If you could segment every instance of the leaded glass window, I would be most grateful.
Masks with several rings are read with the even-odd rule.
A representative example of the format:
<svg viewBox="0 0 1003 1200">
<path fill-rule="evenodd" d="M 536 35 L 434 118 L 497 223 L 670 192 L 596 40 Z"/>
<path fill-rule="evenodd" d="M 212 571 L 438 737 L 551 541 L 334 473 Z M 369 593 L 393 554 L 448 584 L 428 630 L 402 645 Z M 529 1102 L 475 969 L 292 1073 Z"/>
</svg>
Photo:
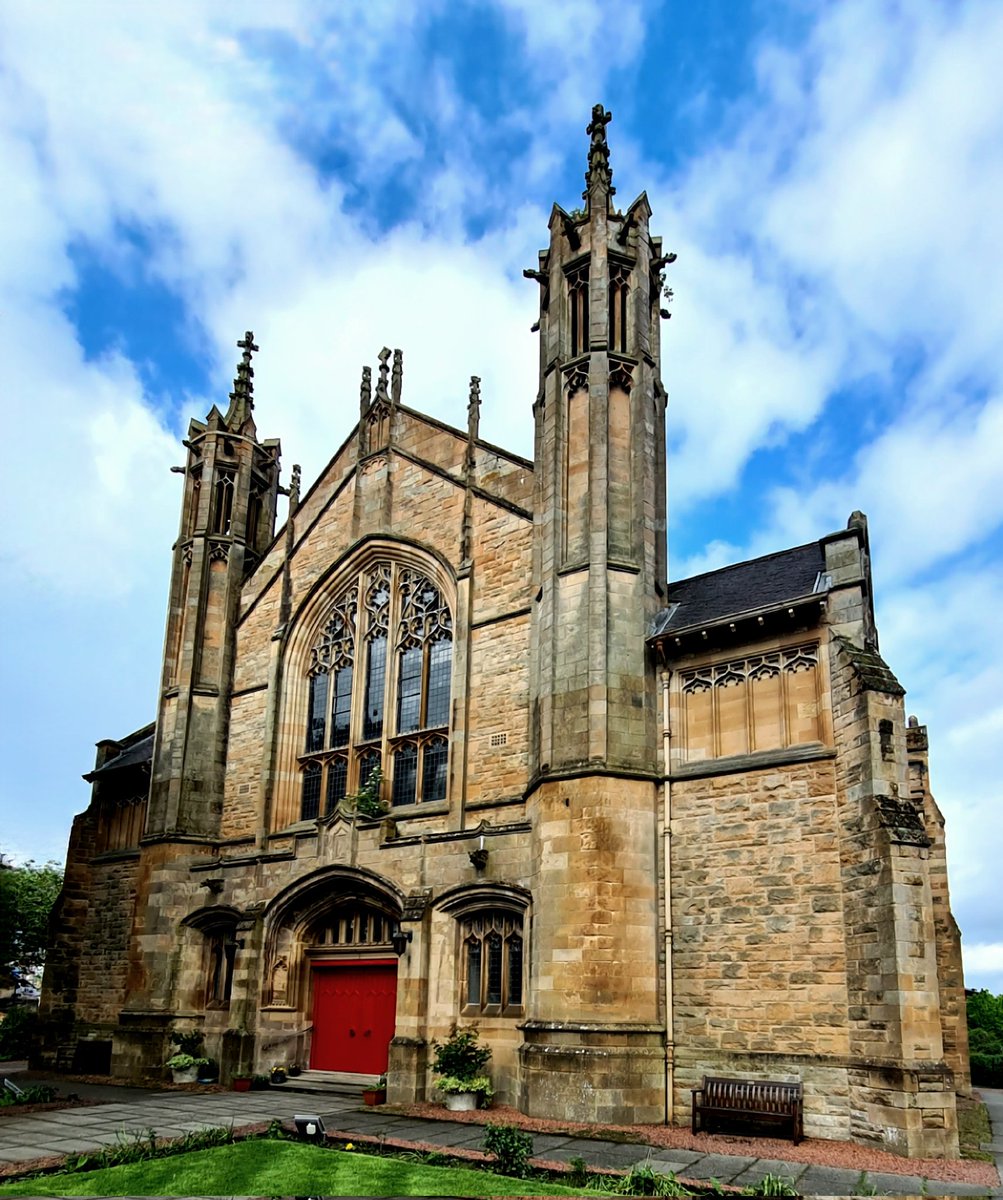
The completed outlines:
<svg viewBox="0 0 1003 1200">
<path fill-rule="evenodd" d="M 301 764 L 304 768 L 301 817 L 308 820 L 318 815 L 322 794 L 326 813 L 332 812 L 340 800 L 360 789 L 377 765 L 382 768 L 384 799 L 397 806 L 446 800 L 448 789 L 448 738 L 452 661 L 452 622 L 450 609 L 436 583 L 417 569 L 379 560 L 362 570 L 336 600 L 311 652 L 307 678 L 307 727 Z"/>
<path fill-rule="evenodd" d="M 461 923 L 464 958 L 463 983 L 463 1001 L 466 1013 L 499 1013 L 517 1015 L 522 1012 L 523 994 L 523 915 L 503 910 L 480 910 L 464 918 Z"/>
</svg>

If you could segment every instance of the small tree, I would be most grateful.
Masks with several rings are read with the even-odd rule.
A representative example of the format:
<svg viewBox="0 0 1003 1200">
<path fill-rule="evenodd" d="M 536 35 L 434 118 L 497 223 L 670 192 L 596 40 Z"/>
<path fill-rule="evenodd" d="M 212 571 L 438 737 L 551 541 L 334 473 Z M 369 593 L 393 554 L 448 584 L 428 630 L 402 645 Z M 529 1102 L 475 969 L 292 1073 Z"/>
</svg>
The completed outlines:
<svg viewBox="0 0 1003 1200">
<path fill-rule="evenodd" d="M 6 976 L 30 974 L 43 966 L 48 940 L 48 920 L 62 885 L 62 873 L 57 864 L 50 862 L 42 865 L 29 861 L 19 866 L 4 863 L 0 869 L 0 973 Z"/>
</svg>

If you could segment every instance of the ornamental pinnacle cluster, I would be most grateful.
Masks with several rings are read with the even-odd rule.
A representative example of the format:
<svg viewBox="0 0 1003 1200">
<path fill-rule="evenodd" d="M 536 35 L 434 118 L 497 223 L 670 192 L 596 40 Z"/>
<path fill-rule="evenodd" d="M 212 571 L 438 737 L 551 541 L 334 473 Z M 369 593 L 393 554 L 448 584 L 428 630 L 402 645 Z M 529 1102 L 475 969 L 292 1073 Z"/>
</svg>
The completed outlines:
<svg viewBox="0 0 1003 1200">
<path fill-rule="evenodd" d="M 688 579 L 666 577 L 666 405 L 661 350 L 665 272 L 675 258 L 651 231 L 647 196 L 615 206 L 605 107 L 596 105 L 590 123 L 584 207 L 551 209 L 548 243 L 527 275 L 539 292 L 539 377 L 536 397 L 482 395 L 480 377 L 455 383 L 468 397 L 467 429 L 456 429 L 404 403 L 402 351 L 384 348 L 362 372 L 357 423 L 321 475 L 303 492 L 297 467 L 281 486 L 279 442 L 257 437 L 249 331 L 225 416 L 216 408 L 188 430 L 160 685 L 146 726 L 99 743 L 88 808 L 74 822 L 42 1001 L 41 1065 L 136 1080 L 160 1077 L 174 1027 L 197 1028 L 223 1079 L 289 1064 L 365 1082 L 385 1072 L 391 1101 L 431 1098 L 431 1043 L 474 1024 L 491 1050 L 495 1094 L 528 1114 L 599 1123 L 689 1122 L 691 1093 L 705 1075 L 802 1083 L 806 1134 L 858 1140 L 912 1156 L 957 1154 L 956 1096 L 969 1088 L 959 934 L 949 909 L 943 821 L 930 792 L 926 730 L 904 710 L 904 691 L 879 653 L 866 518 L 811 542 Z M 536 435 L 532 461 L 481 438 L 481 405 L 521 406 Z M 355 414 L 355 382 L 344 381 L 345 412 Z M 284 525 L 275 527 L 280 494 L 290 498 Z"/>
</svg>

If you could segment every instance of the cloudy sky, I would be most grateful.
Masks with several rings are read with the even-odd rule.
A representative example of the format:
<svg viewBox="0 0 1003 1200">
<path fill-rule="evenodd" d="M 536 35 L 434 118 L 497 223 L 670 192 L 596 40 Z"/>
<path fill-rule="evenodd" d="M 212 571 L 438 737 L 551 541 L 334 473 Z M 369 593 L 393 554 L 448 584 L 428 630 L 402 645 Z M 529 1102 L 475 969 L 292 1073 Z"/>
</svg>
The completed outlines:
<svg viewBox="0 0 1003 1200">
<path fill-rule="evenodd" d="M 177 525 L 180 479 L 170 473 L 187 420 L 226 400 L 243 330 L 255 330 L 257 423 L 312 480 L 355 419 L 360 368 L 385 344 L 404 348 L 404 402 L 461 424 L 469 374 L 482 376 L 484 436 L 530 454 L 537 288 L 520 275 L 545 242 L 548 207 L 579 203 L 591 104 L 605 101 L 618 201 L 647 189 L 666 248 L 675 250 L 673 318 L 663 329 L 663 374 L 669 394 L 670 565 L 673 578 L 812 539 L 842 526 L 855 507 L 870 515 L 881 648 L 908 690 L 907 708 L 931 727 L 933 785 L 948 821 L 954 908 L 963 931 L 969 983 L 1003 992 L 1003 934 L 996 857 L 1003 849 L 1003 641 L 998 632 L 1003 540 L 1003 5 L 993 0 L 702 1 L 550 0 L 227 3 L 5 0 L 0 13 L 0 377 L 6 438 L 2 576 L 4 700 L 0 848 L 21 858 L 62 858 L 72 814 L 86 807 L 94 741 L 126 733 L 154 717 L 171 545 Z"/>
</svg>

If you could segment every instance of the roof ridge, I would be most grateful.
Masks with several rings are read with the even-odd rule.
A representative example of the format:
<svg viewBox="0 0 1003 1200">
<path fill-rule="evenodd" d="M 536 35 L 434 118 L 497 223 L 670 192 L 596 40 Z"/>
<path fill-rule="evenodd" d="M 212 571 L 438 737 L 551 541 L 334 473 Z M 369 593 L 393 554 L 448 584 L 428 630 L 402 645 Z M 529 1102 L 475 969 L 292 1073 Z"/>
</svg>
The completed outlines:
<svg viewBox="0 0 1003 1200">
<path fill-rule="evenodd" d="M 667 581 L 670 587 L 704 578 L 769 560 L 812 547 L 820 547 L 820 538 L 815 540 L 782 550 L 772 552 L 703 572 L 680 579 Z"/>
</svg>

